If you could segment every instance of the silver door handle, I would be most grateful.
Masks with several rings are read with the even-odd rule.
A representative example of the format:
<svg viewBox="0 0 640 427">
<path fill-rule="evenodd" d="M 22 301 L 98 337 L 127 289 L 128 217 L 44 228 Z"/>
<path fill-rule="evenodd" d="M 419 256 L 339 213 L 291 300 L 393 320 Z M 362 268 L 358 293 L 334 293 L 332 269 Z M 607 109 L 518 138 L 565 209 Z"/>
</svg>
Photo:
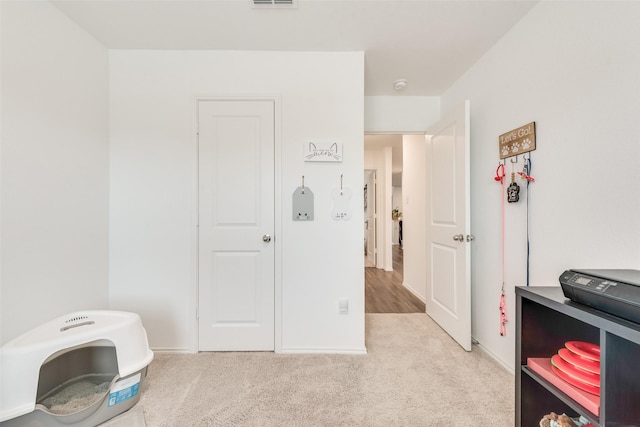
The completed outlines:
<svg viewBox="0 0 640 427">
<path fill-rule="evenodd" d="M 469 242 L 470 242 L 475 239 L 475 236 L 471 235 L 467 235 L 466 237 L 466 241 Z"/>
<path fill-rule="evenodd" d="M 266 242 L 267 243 L 271 241 L 271 236 L 268 234 L 264 234 L 262 238 L 263 242 Z"/>
<path fill-rule="evenodd" d="M 464 235 L 462 234 L 457 234 L 459 235 L 454 235 L 453 238 L 454 241 L 460 241 L 460 242 L 464 241 Z"/>
</svg>

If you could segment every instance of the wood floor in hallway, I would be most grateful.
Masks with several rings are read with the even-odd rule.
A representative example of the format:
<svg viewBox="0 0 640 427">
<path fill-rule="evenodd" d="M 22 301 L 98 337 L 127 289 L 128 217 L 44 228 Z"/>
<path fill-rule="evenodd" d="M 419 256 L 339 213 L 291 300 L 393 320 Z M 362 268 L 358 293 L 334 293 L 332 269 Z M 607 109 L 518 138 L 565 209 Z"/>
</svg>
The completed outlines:
<svg viewBox="0 0 640 427">
<path fill-rule="evenodd" d="M 403 250 L 400 245 L 393 245 L 393 271 L 389 272 L 373 267 L 365 267 L 365 313 L 425 313 L 425 304 L 402 285 L 403 279 Z"/>
</svg>

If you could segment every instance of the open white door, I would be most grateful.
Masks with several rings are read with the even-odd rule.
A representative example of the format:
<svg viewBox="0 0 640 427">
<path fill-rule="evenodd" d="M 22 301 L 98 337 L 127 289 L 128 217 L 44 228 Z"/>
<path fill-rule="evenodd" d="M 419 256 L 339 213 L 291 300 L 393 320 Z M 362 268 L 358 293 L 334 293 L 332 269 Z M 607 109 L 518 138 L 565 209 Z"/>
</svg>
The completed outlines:
<svg viewBox="0 0 640 427">
<path fill-rule="evenodd" d="M 427 222 L 427 288 L 426 311 L 439 325 L 467 351 L 471 351 L 471 299 L 470 276 L 470 197 L 469 159 L 470 139 L 470 103 L 466 102 L 447 114 L 441 121 L 427 131 L 427 195 L 428 199 Z"/>
</svg>

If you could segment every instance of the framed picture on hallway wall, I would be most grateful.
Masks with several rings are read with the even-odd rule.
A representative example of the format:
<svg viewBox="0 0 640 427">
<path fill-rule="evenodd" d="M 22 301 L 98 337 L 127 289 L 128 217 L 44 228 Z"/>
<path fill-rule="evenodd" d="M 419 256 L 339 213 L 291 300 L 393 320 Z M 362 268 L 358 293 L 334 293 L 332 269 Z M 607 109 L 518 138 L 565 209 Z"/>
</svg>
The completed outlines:
<svg viewBox="0 0 640 427">
<path fill-rule="evenodd" d="M 363 197 L 364 203 L 363 201 L 364 207 L 364 209 L 367 209 L 367 185 L 366 183 L 364 187 Z"/>
</svg>

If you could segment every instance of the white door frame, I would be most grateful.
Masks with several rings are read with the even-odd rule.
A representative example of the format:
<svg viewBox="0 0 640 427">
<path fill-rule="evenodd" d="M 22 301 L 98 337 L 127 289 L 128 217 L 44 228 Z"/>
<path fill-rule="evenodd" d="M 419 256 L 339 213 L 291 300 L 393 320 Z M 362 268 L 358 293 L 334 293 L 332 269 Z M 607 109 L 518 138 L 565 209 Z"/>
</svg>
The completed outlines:
<svg viewBox="0 0 640 427">
<path fill-rule="evenodd" d="M 370 172 L 374 177 L 373 181 L 374 185 L 373 188 L 367 188 L 368 198 L 368 209 L 373 209 L 373 228 L 372 226 L 374 237 L 373 246 L 374 250 L 373 259 L 374 260 L 373 264 L 374 268 L 378 268 L 378 256 L 379 252 L 378 243 L 379 239 L 378 234 L 378 228 L 379 216 L 378 212 L 379 208 L 377 200 L 377 179 L 378 169 L 365 169 L 365 171 Z M 370 224 L 368 224 L 367 229 L 368 229 Z M 368 184 L 368 180 L 366 183 Z"/>
<path fill-rule="evenodd" d="M 198 336 L 199 324 L 198 320 L 199 282 L 198 264 L 199 254 L 199 188 L 198 121 L 198 101 L 274 101 L 274 234 L 273 238 L 274 250 L 274 349 L 275 353 L 282 353 L 282 246 L 281 242 L 282 228 L 282 178 L 281 174 L 282 166 L 281 94 L 262 94 L 250 95 L 202 95 L 193 97 L 191 114 L 193 135 L 192 144 L 192 171 L 192 246 L 192 295 L 189 313 L 191 334 L 189 347 L 191 353 L 197 353 L 199 347 Z"/>
<path fill-rule="evenodd" d="M 373 168 L 364 168 L 363 170 L 372 170 L 376 172 L 376 177 L 377 181 L 376 188 L 376 247 L 377 251 L 376 256 L 376 268 L 388 271 L 393 271 L 392 252 L 391 195 L 391 177 L 392 173 L 391 168 L 391 158 L 384 158 L 384 165 L 377 161 Z M 365 132 L 363 137 L 367 135 L 386 134 L 378 132 Z M 392 148 L 388 147 L 390 154 Z M 392 133 L 396 135 L 400 133 Z"/>
</svg>

